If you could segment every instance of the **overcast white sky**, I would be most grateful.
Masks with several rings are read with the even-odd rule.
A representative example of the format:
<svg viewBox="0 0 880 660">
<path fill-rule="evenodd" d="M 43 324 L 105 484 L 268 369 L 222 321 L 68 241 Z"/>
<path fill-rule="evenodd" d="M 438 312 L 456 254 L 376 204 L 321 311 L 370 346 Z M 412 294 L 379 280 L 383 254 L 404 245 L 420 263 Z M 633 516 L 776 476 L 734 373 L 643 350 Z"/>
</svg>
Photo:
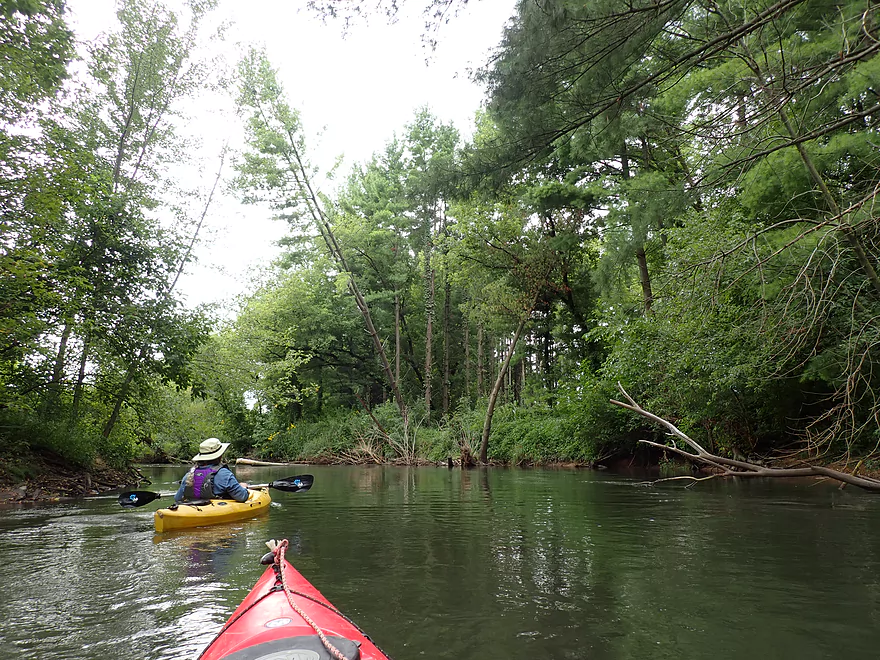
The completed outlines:
<svg viewBox="0 0 880 660">
<path fill-rule="evenodd" d="M 339 155 L 345 158 L 340 174 L 345 175 L 354 163 L 365 161 L 410 120 L 419 107 L 428 106 L 441 121 L 452 121 L 466 136 L 471 133 L 474 115 L 483 100 L 483 90 L 470 82 L 467 70 L 484 64 L 491 49 L 498 45 L 504 25 L 513 12 L 514 0 L 471 0 L 461 13 L 440 29 L 438 48 L 430 54 L 420 41 L 424 20 L 409 0 L 410 11 L 392 26 L 379 16 L 353 26 L 345 37 L 340 23 L 323 24 L 316 16 L 295 8 L 306 3 L 295 0 L 221 0 L 215 18 L 232 22 L 224 47 L 232 65 L 236 59 L 237 43 L 263 45 L 283 81 L 290 103 L 301 111 L 313 163 L 327 169 Z M 227 193 L 213 201 L 207 221 L 206 241 L 196 249 L 198 262 L 178 285 L 190 304 L 228 300 L 250 289 L 250 279 L 278 253 L 273 243 L 285 233 L 284 223 L 272 220 L 268 210 L 239 204 Z M 201 154 L 194 154 L 191 172 L 184 175 L 209 187 L 219 163 L 219 151 L 228 136 L 235 145 L 241 134 L 236 120 L 222 100 L 216 106 L 193 105 L 190 127 L 202 142 Z M 72 25 L 79 39 L 90 40 L 114 26 L 115 0 L 68 0 Z"/>
</svg>

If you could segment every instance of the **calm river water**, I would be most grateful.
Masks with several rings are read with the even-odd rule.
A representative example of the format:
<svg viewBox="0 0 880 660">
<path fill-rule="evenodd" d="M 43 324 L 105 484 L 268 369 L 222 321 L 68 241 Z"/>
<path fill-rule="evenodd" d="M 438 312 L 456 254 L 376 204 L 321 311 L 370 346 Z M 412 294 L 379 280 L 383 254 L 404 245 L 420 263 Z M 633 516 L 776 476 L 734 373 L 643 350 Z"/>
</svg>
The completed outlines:
<svg viewBox="0 0 880 660">
<path fill-rule="evenodd" d="M 155 536 L 151 516 L 161 501 L 137 510 L 123 510 L 109 497 L 53 506 L 0 510 L 0 658 L 113 658 L 165 660 L 192 658 L 210 640 L 263 571 L 258 562 L 268 538 L 288 538 L 290 561 L 338 607 L 360 625 L 394 659 L 506 660 L 510 659 L 775 658 L 880 658 L 880 497 L 820 484 L 708 482 L 690 489 L 637 487 L 632 479 L 590 471 L 520 470 L 459 471 L 435 468 L 313 467 L 305 468 L 237 468 L 240 478 L 260 483 L 301 471 L 315 474 L 315 486 L 303 495 L 274 491 L 270 513 L 253 521 Z M 147 468 L 155 490 L 172 491 L 184 468 Z"/>
</svg>

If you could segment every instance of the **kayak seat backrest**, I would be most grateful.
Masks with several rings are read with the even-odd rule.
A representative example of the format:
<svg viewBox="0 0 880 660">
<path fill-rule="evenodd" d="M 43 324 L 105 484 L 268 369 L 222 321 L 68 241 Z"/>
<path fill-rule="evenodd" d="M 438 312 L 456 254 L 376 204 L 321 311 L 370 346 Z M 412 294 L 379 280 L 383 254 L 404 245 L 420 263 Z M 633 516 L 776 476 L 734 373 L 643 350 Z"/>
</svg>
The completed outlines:
<svg viewBox="0 0 880 660">
<path fill-rule="evenodd" d="M 335 660 L 316 634 L 278 639 L 249 647 L 223 657 L 225 660 Z M 349 660 L 360 660 L 359 643 L 341 637 L 327 635 L 328 640 Z"/>
</svg>

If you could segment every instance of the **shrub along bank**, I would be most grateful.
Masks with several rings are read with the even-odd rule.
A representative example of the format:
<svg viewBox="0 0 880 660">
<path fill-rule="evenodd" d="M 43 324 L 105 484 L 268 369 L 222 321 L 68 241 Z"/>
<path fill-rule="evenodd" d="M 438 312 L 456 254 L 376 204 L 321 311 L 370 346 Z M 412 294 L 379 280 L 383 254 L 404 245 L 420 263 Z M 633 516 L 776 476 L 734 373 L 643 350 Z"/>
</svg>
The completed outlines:
<svg viewBox="0 0 880 660">
<path fill-rule="evenodd" d="M 474 405 L 462 403 L 451 417 L 438 422 L 426 421 L 423 411 L 411 410 L 409 422 L 406 426 L 392 402 L 378 406 L 368 413 L 362 410 L 341 410 L 316 420 L 301 420 L 283 429 L 255 437 L 249 444 L 232 438 L 235 453 L 270 461 L 292 462 L 296 461 L 366 463 L 446 463 L 449 457 L 456 461 L 472 459 L 478 455 L 486 407 L 485 399 Z M 586 465 L 631 455 L 637 450 L 637 430 L 642 424 L 606 404 L 604 415 L 595 415 L 592 421 L 605 427 L 583 426 L 583 417 L 569 406 L 559 405 L 552 407 L 545 405 L 520 406 L 510 403 L 497 407 L 494 415 L 488 456 L 490 463 L 508 465 L 535 465 L 569 463 Z M 608 421 L 616 421 L 616 428 L 609 428 Z"/>
</svg>

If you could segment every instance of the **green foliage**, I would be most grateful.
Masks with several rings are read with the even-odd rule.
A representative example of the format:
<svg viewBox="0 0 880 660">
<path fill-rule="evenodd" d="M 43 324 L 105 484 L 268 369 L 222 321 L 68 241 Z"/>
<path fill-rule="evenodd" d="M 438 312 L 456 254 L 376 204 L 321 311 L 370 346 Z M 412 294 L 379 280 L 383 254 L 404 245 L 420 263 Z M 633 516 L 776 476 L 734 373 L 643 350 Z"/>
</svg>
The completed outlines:
<svg viewBox="0 0 880 660">
<path fill-rule="evenodd" d="M 94 418 L 90 420 L 88 426 L 78 425 L 87 435 L 85 441 L 94 453 L 95 458 L 99 458 L 112 467 L 123 468 L 131 464 L 139 455 L 140 449 L 139 445 L 140 435 L 143 431 L 141 418 L 131 409 L 126 409 L 121 416 L 120 420 L 109 435 L 105 434 L 104 418 Z"/>
<path fill-rule="evenodd" d="M 141 434 L 138 450 L 145 457 L 164 456 L 186 462 L 190 459 L 199 443 L 206 438 L 215 437 L 232 442 L 238 450 L 240 437 L 223 410 L 215 399 L 195 397 L 190 390 L 165 385 L 156 389 L 145 403 L 140 425 Z"/>
<path fill-rule="evenodd" d="M 214 2 L 192 1 L 181 7 L 182 16 L 160 4 L 126 0 L 117 8 L 118 28 L 90 45 L 84 66 L 62 96 L 53 93 L 67 74 L 65 68 L 73 47 L 63 20 L 64 3 L 27 0 L 0 3 L 0 116 L 4 125 L 0 139 L 0 243 L 0 406 L 17 441 L 55 452 L 72 463 L 85 464 L 98 457 L 113 465 L 124 465 L 135 456 L 138 438 L 144 435 L 145 402 L 160 383 L 187 387 L 192 379 L 191 358 L 207 337 L 209 322 L 204 310 L 186 310 L 175 297 L 174 286 L 196 238 L 186 220 L 176 225 L 171 219 L 187 216 L 167 178 L 167 166 L 183 158 L 183 142 L 173 134 L 179 102 L 202 87 L 207 68 L 191 58 L 202 20 Z"/>
<path fill-rule="evenodd" d="M 438 461 L 479 450 L 483 428 L 492 430 L 488 458 L 502 463 L 594 462 L 637 451 L 639 438 L 664 439 L 657 427 L 610 404 L 620 382 L 640 403 L 721 454 L 767 453 L 796 441 L 824 456 L 873 452 L 877 442 L 880 293 L 876 105 L 880 71 L 876 14 L 858 3 L 809 2 L 768 8 L 767 4 L 520 2 L 491 64 L 479 74 L 489 94 L 471 144 L 424 107 L 368 162 L 356 167 L 332 199 L 314 190 L 301 116 L 286 100 L 278 74 L 260 50 L 249 50 L 236 70 L 236 96 L 249 139 L 234 183 L 246 202 L 267 202 L 291 227 L 282 260 L 241 304 L 236 320 L 212 332 L 205 310 L 188 311 L 174 298 L 174 283 L 189 254 L 189 224 L 171 225 L 160 217 L 167 206 L 184 219 L 187 213 L 167 195 L 162 173 L 186 151 L 175 135 L 183 99 L 202 89 L 208 68 L 190 57 L 212 1 L 188 1 L 180 12 L 131 0 L 119 5 L 120 29 L 89 49 L 86 84 L 70 86 L 68 100 L 55 97 L 72 51 L 62 1 L 20 0 L 0 4 L 0 233 L 0 412 L 6 447 L 38 445 L 82 464 L 99 455 L 118 464 L 156 448 L 186 459 L 199 437 L 216 436 L 235 442 L 235 451 L 280 460 Z"/>
<path fill-rule="evenodd" d="M 561 386 L 560 403 L 555 413 L 563 419 L 559 436 L 567 439 L 572 459 L 601 462 L 610 458 L 629 455 L 636 451 L 638 438 L 645 437 L 643 420 L 609 403 L 610 399 L 620 399 L 620 394 L 614 381 L 598 377 L 585 365 L 575 378 L 570 378 Z"/>
<path fill-rule="evenodd" d="M 5 456 L 14 456 L 25 448 L 36 451 L 40 450 L 56 455 L 73 466 L 90 467 L 98 456 L 111 466 L 122 467 L 129 464 L 135 456 L 135 439 L 130 430 L 121 426 L 110 438 L 102 436 L 100 420 L 91 415 L 86 415 L 76 422 L 59 419 L 47 420 L 38 415 L 6 410 L 0 414 L 0 451 Z"/>
<path fill-rule="evenodd" d="M 0 5 L 0 100 L 0 120 L 5 124 L 15 122 L 33 110 L 38 103 L 53 94 L 67 75 L 67 65 L 73 53 L 73 38 L 64 18 L 65 10 L 65 0 L 1 0 Z M 0 155 L 5 146 L 4 140 L 0 145 Z M 5 137 L 5 126 L 2 130 Z"/>
<path fill-rule="evenodd" d="M 312 422 L 304 421 L 297 424 L 291 424 L 286 428 L 270 433 L 255 443 L 255 449 L 260 456 L 269 460 L 293 460 L 307 458 L 332 458 L 354 448 L 356 438 L 367 432 L 371 425 L 370 418 L 355 412 L 336 411 L 324 415 L 320 420 Z"/>
<path fill-rule="evenodd" d="M 769 11 L 764 4 L 520 3 L 491 66 L 479 74 L 489 95 L 472 144 L 462 146 L 457 132 L 423 108 L 370 162 L 356 168 L 334 200 L 310 190 L 303 127 L 263 53 L 252 51 L 240 62 L 238 95 L 251 146 L 239 165 L 239 187 L 249 201 L 268 201 L 294 230 L 276 275 L 244 302 L 236 324 L 213 339 L 198 369 L 198 386 L 236 428 L 239 446 L 268 458 L 385 461 L 440 460 L 476 449 L 498 397 L 488 456 L 498 462 L 599 461 L 638 450 L 638 439 L 665 437 L 641 418 L 611 405 L 619 381 L 643 405 L 721 454 L 766 453 L 804 437 L 828 454 L 872 450 L 880 401 L 876 371 L 880 285 L 870 271 L 878 260 L 876 110 L 878 67 L 876 20 L 859 4 L 797 3 Z M 20 329 L 23 342 L 44 330 L 38 315 Z M 405 407 L 388 405 L 391 379 L 406 399 Z M 51 370 L 47 362 L 25 376 L 36 383 Z M 518 346 L 508 345 L 522 318 L 527 321 Z M 499 367 L 512 348 L 512 368 L 499 379 Z M 384 356 L 399 356 L 400 383 Z M 443 418 L 435 412 L 442 387 Z"/>
<path fill-rule="evenodd" d="M 358 411 L 327 413 L 315 421 L 303 421 L 265 435 L 255 443 L 255 450 L 263 459 L 288 461 L 315 459 L 359 460 L 370 462 L 376 460 L 393 461 L 402 460 L 444 463 L 449 456 L 457 460 L 464 446 L 474 456 L 478 446 L 487 404 L 484 399 L 475 406 L 463 402 L 442 425 L 426 424 L 423 415 L 405 427 L 395 405 L 385 404 L 372 410 L 379 427 L 370 416 Z M 583 415 L 579 419 L 572 407 L 520 406 L 510 404 L 498 406 L 494 428 L 491 461 L 513 464 L 534 464 L 552 462 L 589 462 L 610 457 L 609 444 L 602 440 L 613 435 L 613 429 L 604 428 L 591 435 L 577 432 L 579 425 L 593 413 L 595 420 L 603 416 L 631 419 L 610 408 L 605 400 L 592 400 L 596 406 L 588 411 L 582 406 L 579 410 Z"/>
<path fill-rule="evenodd" d="M 581 456 L 574 456 L 569 452 L 572 448 L 568 438 L 563 435 L 562 430 L 564 421 L 556 411 L 549 409 L 511 406 L 499 406 L 493 419 L 493 432 L 490 459 L 518 464 L 539 463 L 560 461 L 579 460 Z"/>
</svg>

